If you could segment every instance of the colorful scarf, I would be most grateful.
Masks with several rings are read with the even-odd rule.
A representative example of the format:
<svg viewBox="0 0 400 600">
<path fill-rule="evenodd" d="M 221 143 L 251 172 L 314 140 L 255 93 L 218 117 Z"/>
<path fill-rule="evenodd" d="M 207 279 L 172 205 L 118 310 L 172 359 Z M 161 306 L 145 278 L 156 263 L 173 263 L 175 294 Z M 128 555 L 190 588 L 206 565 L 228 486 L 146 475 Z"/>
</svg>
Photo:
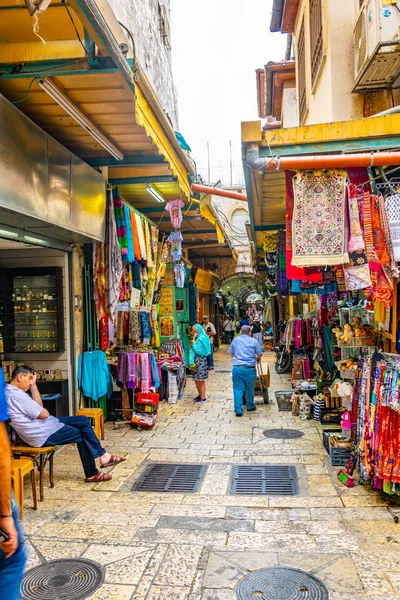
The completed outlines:
<svg viewBox="0 0 400 600">
<path fill-rule="evenodd" d="M 386 198 L 386 207 L 388 218 L 388 222 L 391 234 L 392 243 L 393 247 L 394 258 L 396 261 L 400 261 L 400 193 L 394 193 Z"/>
<path fill-rule="evenodd" d="M 293 215 L 292 243 L 293 251 L 292 263 L 296 266 L 331 265 L 344 264 L 348 262 L 348 255 L 346 250 L 345 225 L 345 176 L 342 171 L 330 170 L 325 172 L 298 172 L 295 188 L 295 199 Z"/>
<path fill-rule="evenodd" d="M 106 306 L 107 301 L 106 282 L 105 248 L 105 243 L 95 243 L 93 246 L 93 269 L 94 289 L 96 312 L 96 316 L 98 322 L 107 315 Z"/>
<path fill-rule="evenodd" d="M 120 289 L 120 283 L 122 275 L 123 267 L 120 248 L 118 240 L 113 205 L 112 194 L 111 189 L 109 193 L 108 214 L 107 241 L 108 242 L 107 255 L 107 285 L 108 311 L 112 320 L 114 320 L 116 307 L 119 299 Z"/>
<path fill-rule="evenodd" d="M 211 354 L 211 346 L 210 339 L 204 331 L 202 325 L 196 323 L 195 327 L 198 333 L 196 339 L 192 345 L 192 349 L 194 353 L 200 356 L 207 356 Z"/>
<path fill-rule="evenodd" d="M 126 371 L 127 387 L 130 389 L 135 389 L 136 385 L 136 353 L 127 353 L 127 364 Z"/>
<path fill-rule="evenodd" d="M 383 266 L 387 265 L 390 261 L 389 255 L 387 250 L 385 236 L 382 227 L 380 215 L 379 204 L 377 196 L 373 196 L 371 205 L 372 211 L 373 242 L 378 255 L 380 261 Z"/>
<path fill-rule="evenodd" d="M 121 198 L 119 194 L 118 188 L 113 189 L 113 198 L 115 218 L 117 230 L 117 235 L 121 253 L 125 257 L 128 253 L 128 243 L 125 220 L 124 205 Z"/>
<path fill-rule="evenodd" d="M 126 230 L 126 234 L 128 246 L 127 251 L 126 259 L 128 263 L 133 263 L 135 259 L 134 254 L 134 245 L 132 229 L 130 214 L 131 212 L 128 206 L 124 205 L 124 211 Z"/>
<path fill-rule="evenodd" d="M 136 261 L 140 261 L 142 258 L 137 228 L 136 219 L 136 214 L 134 211 L 130 211 L 130 217 L 132 233 L 134 253 L 134 257 Z"/>
<path fill-rule="evenodd" d="M 351 252 L 365 249 L 365 245 L 360 223 L 358 203 L 357 198 L 357 187 L 353 184 L 349 184 L 347 188 L 348 216 L 349 214 L 349 238 L 348 247 L 349 253 Z"/>
<path fill-rule="evenodd" d="M 385 201 L 381 194 L 377 199 L 379 207 L 380 218 L 383 232 L 384 234 L 386 245 L 390 260 L 389 267 L 391 271 L 391 275 L 394 277 L 398 277 L 398 270 L 395 259 L 392 238 Z M 399 197 L 399 203 L 400 201 L 400 195 Z"/>
<path fill-rule="evenodd" d="M 287 296 L 289 292 L 288 281 L 286 274 L 286 235 L 285 231 L 280 230 L 278 234 L 278 262 L 277 281 L 277 285 L 278 293 L 282 296 Z"/>
<path fill-rule="evenodd" d="M 141 391 L 144 393 L 148 393 L 150 390 L 150 368 L 149 357 L 148 353 L 140 353 L 141 379 Z"/>
</svg>

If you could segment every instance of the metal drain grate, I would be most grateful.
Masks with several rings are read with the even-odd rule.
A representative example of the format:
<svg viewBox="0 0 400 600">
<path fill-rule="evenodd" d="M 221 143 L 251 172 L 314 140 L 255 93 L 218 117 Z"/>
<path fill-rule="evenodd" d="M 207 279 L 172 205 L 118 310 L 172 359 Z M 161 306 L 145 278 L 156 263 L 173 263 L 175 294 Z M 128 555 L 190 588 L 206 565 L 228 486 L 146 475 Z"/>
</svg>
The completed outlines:
<svg viewBox="0 0 400 600">
<path fill-rule="evenodd" d="M 328 590 L 320 580 L 306 572 L 297 569 L 278 567 L 256 570 L 242 579 L 239 583 L 236 589 L 237 600 L 254 600 L 257 598 L 261 600 L 328 600 L 329 596 Z"/>
<path fill-rule="evenodd" d="M 219 369 L 215 370 L 215 373 L 225 373 L 223 374 L 231 373 L 231 370 L 224 370 Z"/>
<path fill-rule="evenodd" d="M 149 464 L 144 473 L 134 485 L 131 490 L 141 491 L 158 492 L 193 493 L 197 491 L 206 471 L 206 466 L 202 466 L 195 464 Z"/>
<path fill-rule="evenodd" d="M 304 436 L 304 432 L 298 430 L 288 429 L 272 429 L 270 430 L 265 430 L 263 433 L 266 438 L 277 439 L 283 439 L 287 440 L 300 438 L 300 437 Z"/>
<path fill-rule="evenodd" d="M 244 465 L 233 467 L 232 472 L 233 476 L 231 490 L 231 494 L 238 495 L 296 495 L 298 492 L 298 481 L 296 468 L 292 466 L 264 465 Z"/>
<path fill-rule="evenodd" d="M 54 560 L 33 568 L 26 572 L 23 579 L 21 587 L 21 600 L 83 600 L 92 596 L 97 589 L 102 585 L 104 578 L 104 570 L 102 566 L 90 560 L 84 559 L 63 559 L 59 560 Z"/>
</svg>

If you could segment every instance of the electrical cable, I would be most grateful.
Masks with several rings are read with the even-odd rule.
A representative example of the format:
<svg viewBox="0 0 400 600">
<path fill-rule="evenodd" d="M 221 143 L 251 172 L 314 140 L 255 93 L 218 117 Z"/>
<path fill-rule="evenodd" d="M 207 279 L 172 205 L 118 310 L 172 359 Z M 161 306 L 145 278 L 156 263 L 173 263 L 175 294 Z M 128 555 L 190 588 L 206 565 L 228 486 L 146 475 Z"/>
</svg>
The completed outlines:
<svg viewBox="0 0 400 600">
<path fill-rule="evenodd" d="M 22 102 L 27 99 L 30 94 L 32 86 L 37 77 L 35 77 L 30 81 L 26 95 L 21 99 L 16 101 L 12 102 L 12 104 L 18 104 Z"/>
<path fill-rule="evenodd" d="M 66 0 L 62 0 L 62 3 L 65 7 L 67 11 L 69 17 L 73 26 L 79 41 L 86 54 L 90 57 L 94 59 L 95 58 L 86 48 L 82 40 L 76 25 L 70 12 L 68 6 L 66 2 Z"/>
<path fill-rule="evenodd" d="M 130 38 L 132 45 L 133 55 L 134 53 L 133 59 L 134 65 L 136 62 L 136 48 L 134 38 L 132 33 L 122 22 L 118 21 L 118 22 L 120 25 L 127 33 Z"/>
</svg>

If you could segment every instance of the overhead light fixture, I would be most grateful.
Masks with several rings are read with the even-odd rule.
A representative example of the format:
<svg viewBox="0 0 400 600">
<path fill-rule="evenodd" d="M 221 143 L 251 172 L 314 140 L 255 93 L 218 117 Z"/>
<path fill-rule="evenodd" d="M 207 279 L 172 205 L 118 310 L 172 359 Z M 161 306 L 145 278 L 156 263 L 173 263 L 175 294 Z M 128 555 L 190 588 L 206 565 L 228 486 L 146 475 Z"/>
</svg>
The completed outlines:
<svg viewBox="0 0 400 600">
<path fill-rule="evenodd" d="M 165 200 L 159 193 L 152 185 L 148 184 L 146 187 L 146 191 L 155 198 L 158 202 L 163 203 L 165 203 Z"/>
<path fill-rule="evenodd" d="M 38 82 L 41 88 L 61 107 L 84 129 L 112 156 L 118 160 L 123 160 L 124 154 L 98 129 L 84 114 L 53 82 L 50 78 L 42 78 L 38 80 Z"/>
</svg>

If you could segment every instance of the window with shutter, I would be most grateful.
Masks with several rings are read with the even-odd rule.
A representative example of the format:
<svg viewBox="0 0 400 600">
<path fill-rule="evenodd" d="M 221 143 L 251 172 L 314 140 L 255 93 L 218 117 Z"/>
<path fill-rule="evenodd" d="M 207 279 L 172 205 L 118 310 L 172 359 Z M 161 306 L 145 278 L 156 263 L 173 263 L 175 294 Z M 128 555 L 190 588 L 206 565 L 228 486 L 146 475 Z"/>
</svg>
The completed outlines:
<svg viewBox="0 0 400 600">
<path fill-rule="evenodd" d="M 311 66 L 311 82 L 313 87 L 316 80 L 323 57 L 323 23 L 322 0 L 310 0 L 310 44 Z"/>
<path fill-rule="evenodd" d="M 304 15 L 302 21 L 299 33 L 297 47 L 298 73 L 298 84 L 299 106 L 299 116 L 300 126 L 303 122 L 307 111 L 307 98 L 306 75 L 306 66 L 305 43 L 305 28 Z"/>
</svg>

